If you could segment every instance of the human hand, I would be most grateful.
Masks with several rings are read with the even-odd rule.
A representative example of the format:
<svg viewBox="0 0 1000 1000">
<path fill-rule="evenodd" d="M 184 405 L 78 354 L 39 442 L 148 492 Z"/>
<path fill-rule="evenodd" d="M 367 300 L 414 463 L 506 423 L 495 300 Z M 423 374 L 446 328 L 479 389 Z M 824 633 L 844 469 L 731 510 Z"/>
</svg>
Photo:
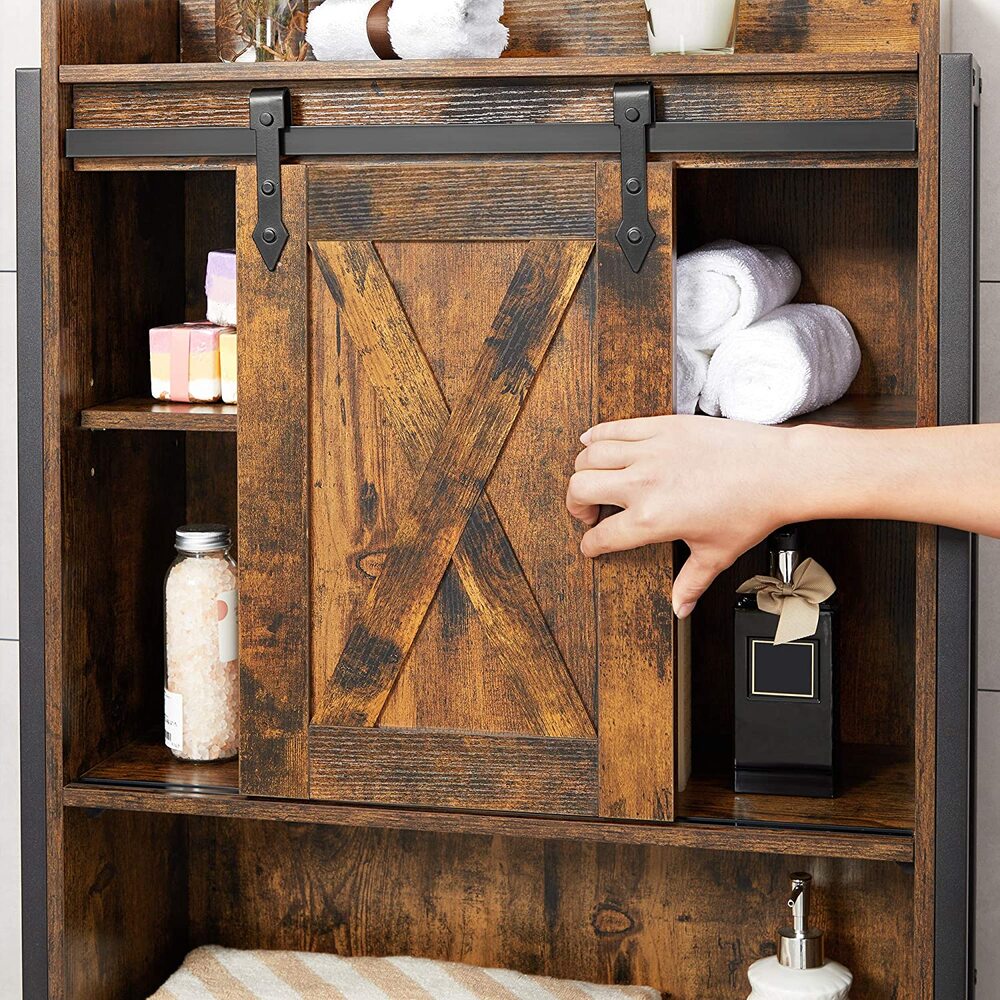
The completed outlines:
<svg viewBox="0 0 1000 1000">
<path fill-rule="evenodd" d="M 795 464 L 796 431 L 698 416 L 662 416 L 605 423 L 590 429 L 580 438 L 585 449 L 579 454 L 566 496 L 570 514 L 589 527 L 580 548 L 587 557 L 675 540 L 685 541 L 692 552 L 674 581 L 672 600 L 677 617 L 686 618 L 715 577 L 740 555 L 790 519 L 781 498 L 799 471 Z M 621 511 L 599 521 L 601 506 L 617 506 Z"/>
</svg>

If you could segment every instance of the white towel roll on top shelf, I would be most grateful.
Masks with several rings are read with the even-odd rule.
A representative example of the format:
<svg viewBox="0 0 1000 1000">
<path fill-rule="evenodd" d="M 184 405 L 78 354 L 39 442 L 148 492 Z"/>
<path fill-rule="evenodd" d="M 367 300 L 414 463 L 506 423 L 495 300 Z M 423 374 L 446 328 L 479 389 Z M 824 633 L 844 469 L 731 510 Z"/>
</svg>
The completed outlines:
<svg viewBox="0 0 1000 1000">
<path fill-rule="evenodd" d="M 504 11 L 504 0 L 393 0 L 387 11 L 388 34 L 392 49 L 401 59 L 498 58 L 508 45 L 509 31 L 500 21 Z M 372 0 L 326 0 L 310 13 L 307 38 L 317 59 L 324 61 L 349 60 L 374 60 L 379 58 L 369 34 L 369 15 L 375 5 Z"/>
</svg>

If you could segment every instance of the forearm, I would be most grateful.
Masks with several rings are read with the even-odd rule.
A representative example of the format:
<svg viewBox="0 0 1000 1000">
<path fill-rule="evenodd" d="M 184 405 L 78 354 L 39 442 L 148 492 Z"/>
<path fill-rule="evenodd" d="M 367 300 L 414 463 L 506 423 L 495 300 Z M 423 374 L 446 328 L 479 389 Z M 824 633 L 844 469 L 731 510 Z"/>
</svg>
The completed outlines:
<svg viewBox="0 0 1000 1000">
<path fill-rule="evenodd" d="M 933 523 L 1000 538 L 1000 424 L 975 426 L 872 431 L 806 426 L 788 432 L 790 461 L 775 477 L 777 500 L 787 521 L 833 518 L 871 518 Z"/>
</svg>

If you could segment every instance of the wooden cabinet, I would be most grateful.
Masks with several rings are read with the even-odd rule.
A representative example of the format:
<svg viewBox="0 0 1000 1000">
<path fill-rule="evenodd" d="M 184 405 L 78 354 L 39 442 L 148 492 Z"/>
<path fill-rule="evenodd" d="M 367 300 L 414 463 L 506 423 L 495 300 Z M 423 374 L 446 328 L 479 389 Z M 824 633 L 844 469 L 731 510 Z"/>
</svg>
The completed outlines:
<svg viewBox="0 0 1000 1000">
<path fill-rule="evenodd" d="M 204 944 L 443 958 L 601 982 L 650 984 L 677 1000 L 745 1000 L 745 967 L 771 950 L 789 870 L 810 870 L 830 953 L 854 971 L 857 1000 L 968 1000 L 969 978 L 972 540 L 923 526 L 858 521 L 809 525 L 809 549 L 841 585 L 840 716 L 843 792 L 832 800 L 736 795 L 732 789 L 734 591 L 764 560 L 757 548 L 719 576 L 683 630 L 670 613 L 671 583 L 687 552 L 676 543 L 587 561 L 563 499 L 583 430 L 596 422 L 673 409 L 674 263 L 679 255 L 723 237 L 786 247 L 804 270 L 801 299 L 838 306 L 855 326 L 863 364 L 846 398 L 803 421 L 899 429 L 972 419 L 976 74 L 971 58 L 938 59 L 937 0 L 745 0 L 736 56 L 649 58 L 641 6 L 631 0 L 506 0 L 511 54 L 498 61 L 222 65 L 215 61 L 213 0 L 45 0 L 44 68 L 21 80 L 19 141 L 23 803 L 26 996 L 62 1000 L 124 1000 L 151 994 L 191 948 Z M 238 538 L 241 616 L 240 760 L 191 766 L 162 747 L 162 583 L 176 526 L 201 520 L 230 522 Z M 148 398 L 148 328 L 202 317 L 205 254 L 235 245 L 239 257 L 240 399 L 237 406 L 156 403 Z M 656 242 L 636 272 L 616 241 L 623 214 L 621 137 L 614 123 L 615 86 L 648 80 L 656 103 L 645 194 Z M 252 238 L 260 213 L 250 92 L 287 89 L 292 126 L 281 139 L 281 211 L 289 239 L 272 271 Z"/>
<path fill-rule="evenodd" d="M 615 240 L 621 217 L 619 173 L 604 164 L 575 159 L 567 163 L 427 164 L 284 167 L 285 222 L 293 234 L 276 272 L 268 272 L 251 238 L 257 218 L 256 173 L 241 169 L 238 182 L 241 312 L 240 487 L 243 709 L 240 784 L 244 794 L 534 813 L 670 820 L 674 786 L 674 681 L 669 546 L 590 563 L 578 551 L 579 535 L 562 501 L 583 430 L 600 420 L 670 411 L 673 164 L 656 164 L 649 179 L 658 247 L 639 275 L 632 272 Z"/>
</svg>

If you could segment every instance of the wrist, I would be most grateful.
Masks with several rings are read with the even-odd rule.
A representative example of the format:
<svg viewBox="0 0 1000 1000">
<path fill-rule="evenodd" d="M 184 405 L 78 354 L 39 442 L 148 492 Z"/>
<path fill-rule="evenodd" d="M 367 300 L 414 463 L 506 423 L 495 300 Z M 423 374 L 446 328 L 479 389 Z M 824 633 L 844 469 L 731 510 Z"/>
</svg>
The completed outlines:
<svg viewBox="0 0 1000 1000">
<path fill-rule="evenodd" d="M 893 476 L 893 462 L 888 458 L 882 432 L 875 430 L 852 429 L 818 425 L 803 425 L 789 430 L 791 482 L 787 491 L 787 506 L 794 510 L 791 520 L 860 519 L 880 516 L 878 510 L 885 502 L 885 495 Z"/>
</svg>

